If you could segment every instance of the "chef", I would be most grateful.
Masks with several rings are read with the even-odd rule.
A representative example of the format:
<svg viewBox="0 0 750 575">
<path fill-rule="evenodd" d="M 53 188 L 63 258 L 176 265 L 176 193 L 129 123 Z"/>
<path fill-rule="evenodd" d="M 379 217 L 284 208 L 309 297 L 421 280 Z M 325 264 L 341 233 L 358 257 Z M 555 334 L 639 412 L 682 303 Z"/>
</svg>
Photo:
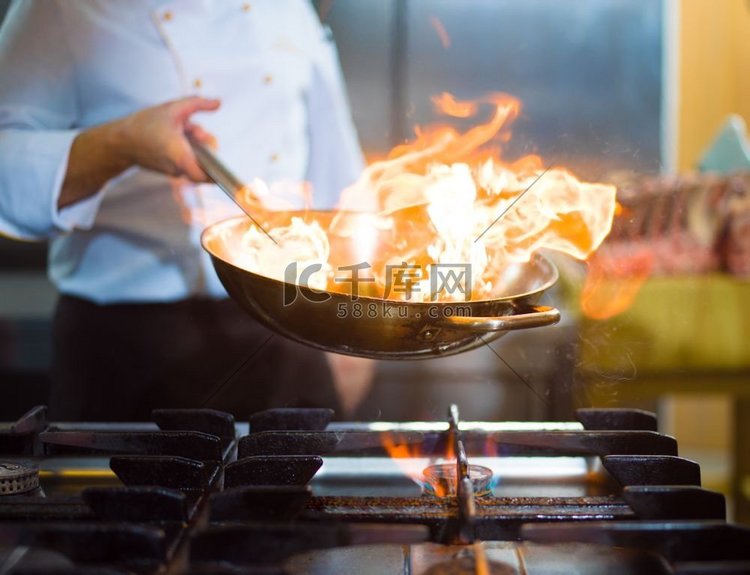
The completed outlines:
<svg viewBox="0 0 750 575">
<path fill-rule="evenodd" d="M 325 355 L 270 333 L 245 315 L 226 295 L 200 245 L 198 237 L 208 222 L 239 213 L 215 186 L 208 184 L 186 139 L 186 133 L 217 147 L 217 153 L 242 179 L 260 178 L 267 182 L 311 182 L 317 208 L 333 207 L 339 193 L 362 169 L 362 158 L 348 108 L 335 50 L 307 0 L 183 0 L 168 2 L 153 0 L 18 0 L 12 4 L 0 32 L 0 233 L 22 240 L 49 240 L 49 275 L 60 294 L 53 322 L 54 353 L 50 407 L 52 417 L 67 420 L 145 420 L 153 407 L 208 407 L 227 410 L 240 416 L 271 406 L 341 406 Z"/>
</svg>

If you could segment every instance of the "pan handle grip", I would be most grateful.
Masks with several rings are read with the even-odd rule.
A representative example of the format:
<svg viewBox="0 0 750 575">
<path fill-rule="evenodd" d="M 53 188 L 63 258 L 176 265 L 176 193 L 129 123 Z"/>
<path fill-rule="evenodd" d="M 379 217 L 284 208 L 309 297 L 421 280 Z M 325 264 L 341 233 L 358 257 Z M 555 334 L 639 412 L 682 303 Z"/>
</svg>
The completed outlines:
<svg viewBox="0 0 750 575">
<path fill-rule="evenodd" d="M 188 135 L 187 138 L 199 164 L 213 182 L 258 226 L 254 216 L 263 215 L 264 209 L 261 202 L 255 195 L 250 193 L 247 187 L 213 152 L 207 145 Z M 246 204 L 250 204 L 253 209 L 252 212 Z"/>
<path fill-rule="evenodd" d="M 441 318 L 439 324 L 444 327 L 459 328 L 477 332 L 492 332 L 531 328 L 552 325 L 558 323 L 560 319 L 560 313 L 557 308 L 546 306 L 525 306 L 520 313 L 506 316 L 492 317 L 470 316 L 454 316 Z"/>
<path fill-rule="evenodd" d="M 220 160 L 208 146 L 193 137 L 187 136 L 189 142 L 197 159 L 199 164 L 213 182 L 217 184 L 232 200 L 236 202 L 236 195 L 245 187 L 243 182 Z"/>
</svg>

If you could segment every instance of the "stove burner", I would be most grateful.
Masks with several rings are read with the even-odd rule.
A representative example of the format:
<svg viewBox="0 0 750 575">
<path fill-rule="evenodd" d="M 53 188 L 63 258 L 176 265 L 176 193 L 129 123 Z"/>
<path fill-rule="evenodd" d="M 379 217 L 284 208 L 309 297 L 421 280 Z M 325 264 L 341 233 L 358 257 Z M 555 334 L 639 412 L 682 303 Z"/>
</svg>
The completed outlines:
<svg viewBox="0 0 750 575">
<path fill-rule="evenodd" d="M 25 463 L 24 464 L 5 461 L 0 461 L 0 496 L 17 495 L 27 493 L 39 488 L 39 470 L 36 465 Z"/>
<path fill-rule="evenodd" d="M 423 472 L 424 480 L 423 493 L 441 498 L 456 497 L 458 490 L 457 474 L 458 470 L 456 463 L 447 463 L 428 466 Z M 489 496 L 492 492 L 492 469 L 471 463 L 468 467 L 468 476 L 472 484 L 474 497 Z"/>
</svg>

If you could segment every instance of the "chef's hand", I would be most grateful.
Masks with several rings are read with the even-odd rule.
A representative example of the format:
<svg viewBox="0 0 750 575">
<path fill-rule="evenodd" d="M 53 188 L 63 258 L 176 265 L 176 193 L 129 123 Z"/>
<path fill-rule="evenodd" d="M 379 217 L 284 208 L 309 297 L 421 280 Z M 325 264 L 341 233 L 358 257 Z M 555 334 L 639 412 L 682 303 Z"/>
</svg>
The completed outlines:
<svg viewBox="0 0 750 575">
<path fill-rule="evenodd" d="M 188 97 L 141 110 L 121 119 L 85 130 L 76 137 L 71 147 L 66 174 L 58 202 L 59 209 L 93 195 L 109 180 L 132 166 L 139 166 L 172 176 L 183 177 L 195 182 L 207 182 L 207 176 L 199 166 L 188 140 L 188 135 L 210 146 L 215 146 L 215 139 L 196 124 L 191 122 L 191 116 L 197 112 L 217 110 L 220 104 L 219 100 L 196 97 Z"/>
<path fill-rule="evenodd" d="M 215 139 L 196 124 L 190 122 L 191 116 L 197 112 L 206 111 L 215 111 L 220 105 L 220 100 L 195 97 L 189 97 L 139 111 L 123 119 L 121 136 L 123 145 L 133 164 L 172 176 L 185 177 L 194 182 L 205 182 L 208 178 L 199 165 L 186 136 L 188 134 L 200 141 L 209 145 L 215 145 Z"/>
</svg>

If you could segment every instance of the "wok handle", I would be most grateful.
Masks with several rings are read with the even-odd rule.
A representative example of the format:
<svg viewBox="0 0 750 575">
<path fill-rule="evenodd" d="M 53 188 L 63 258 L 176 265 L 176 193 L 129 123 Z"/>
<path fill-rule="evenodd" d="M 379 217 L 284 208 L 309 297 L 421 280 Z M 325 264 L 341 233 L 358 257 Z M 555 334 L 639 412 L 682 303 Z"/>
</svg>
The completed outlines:
<svg viewBox="0 0 750 575">
<path fill-rule="evenodd" d="M 248 193 L 248 188 L 213 152 L 209 147 L 194 138 L 187 136 L 189 142 L 199 164 L 213 182 L 249 217 L 257 224 L 246 202 L 251 201 L 255 215 L 263 213 L 264 209 L 260 201 L 253 195 Z M 241 202 L 240 198 L 246 200 Z"/>
<path fill-rule="evenodd" d="M 444 327 L 459 328 L 479 332 L 492 332 L 531 328 L 552 325 L 558 323 L 560 319 L 560 313 L 558 309 L 550 306 L 527 306 L 519 313 L 506 316 L 491 317 L 471 316 L 461 316 L 441 317 L 438 323 Z"/>
<path fill-rule="evenodd" d="M 188 140 L 199 164 L 213 182 L 217 184 L 232 200 L 236 202 L 236 194 L 240 193 L 245 186 L 243 182 L 218 158 L 208 146 L 194 138 L 187 136 Z"/>
</svg>

